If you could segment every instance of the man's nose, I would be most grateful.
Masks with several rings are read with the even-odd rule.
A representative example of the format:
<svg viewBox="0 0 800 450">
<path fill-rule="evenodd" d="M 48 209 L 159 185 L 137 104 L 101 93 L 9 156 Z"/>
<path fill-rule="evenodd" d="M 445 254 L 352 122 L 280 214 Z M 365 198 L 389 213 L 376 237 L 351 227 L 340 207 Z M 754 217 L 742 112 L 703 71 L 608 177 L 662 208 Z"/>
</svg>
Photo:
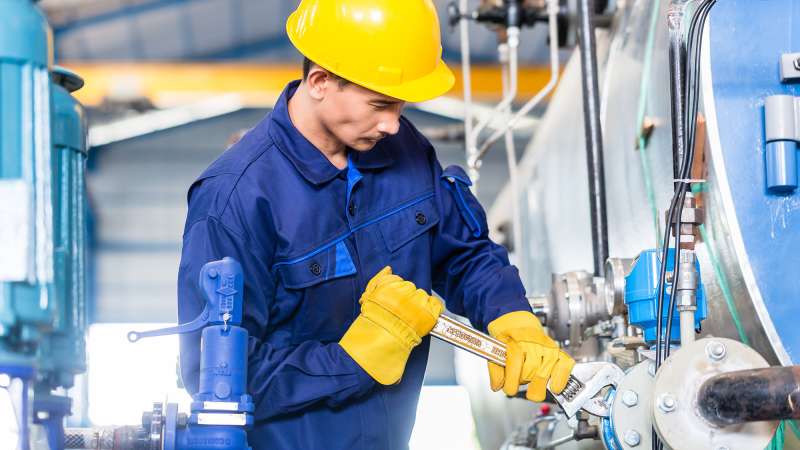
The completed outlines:
<svg viewBox="0 0 800 450">
<path fill-rule="evenodd" d="M 382 117 L 377 126 L 378 131 L 386 135 L 395 135 L 399 130 L 399 114 L 393 114 Z"/>
</svg>

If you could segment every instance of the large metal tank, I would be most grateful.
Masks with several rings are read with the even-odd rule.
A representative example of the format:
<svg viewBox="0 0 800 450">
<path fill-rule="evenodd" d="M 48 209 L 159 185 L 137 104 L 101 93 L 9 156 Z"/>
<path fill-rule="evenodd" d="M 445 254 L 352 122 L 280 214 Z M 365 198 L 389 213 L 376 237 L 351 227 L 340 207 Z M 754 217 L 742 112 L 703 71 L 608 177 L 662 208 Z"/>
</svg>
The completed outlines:
<svg viewBox="0 0 800 450">
<path fill-rule="evenodd" d="M 797 265 L 800 258 L 800 193 L 777 196 L 769 193 L 765 186 L 764 97 L 776 94 L 799 95 L 799 84 L 782 84 L 778 71 L 781 53 L 800 50 L 800 2 L 785 0 L 762 2 L 730 0 L 718 2 L 710 14 L 701 67 L 701 115 L 706 119 L 704 151 L 702 200 L 706 213 L 703 237 L 705 244 L 697 246 L 708 302 L 708 317 L 701 332 L 745 341 L 774 364 L 800 363 L 800 327 L 792 325 L 800 309 L 796 300 L 800 287 Z M 663 230 L 664 215 L 672 195 L 672 168 L 667 21 L 668 0 L 620 0 L 610 31 L 597 30 L 610 257 L 634 258 L 643 250 L 659 247 L 657 225 Z M 566 65 L 556 92 L 520 162 L 520 206 L 523 219 L 523 244 L 513 257 L 526 259 L 526 286 L 529 294 L 544 294 L 551 290 L 552 274 L 581 270 L 592 271 L 593 262 L 581 87 L 581 70 L 578 55 L 574 53 Z M 483 393 L 485 380 L 474 379 L 481 369 L 476 362 L 461 357 L 458 374 L 470 391 L 483 447 L 496 449 L 501 431 L 530 418 L 534 408 Z M 490 229 L 498 240 L 511 222 L 511 196 L 507 185 L 489 212 Z"/>
<path fill-rule="evenodd" d="M 766 191 L 764 166 L 764 97 L 778 93 L 798 95 L 798 84 L 781 84 L 778 67 L 781 54 L 800 49 L 800 4 L 789 0 L 762 2 L 731 0 L 718 3 L 711 12 L 701 65 L 701 111 L 707 122 L 703 202 L 707 213 L 704 245 L 698 248 L 709 301 L 709 317 L 703 324 L 703 333 L 745 340 L 773 363 L 789 364 L 800 361 L 800 328 L 792 325 L 793 317 L 800 312 L 800 304 L 794 301 L 800 288 L 796 265 L 800 258 L 800 195 L 796 192 L 777 196 Z M 672 163 L 666 13 L 669 1 L 636 0 L 619 5 L 607 53 L 600 53 L 602 104 L 610 256 L 632 258 L 645 249 L 657 247 L 656 219 L 663 229 L 664 213 L 672 193 Z M 549 292 L 551 274 L 577 270 L 592 270 L 592 252 L 580 84 L 580 63 L 574 56 L 565 69 L 561 83 L 520 165 L 526 245 L 523 252 L 530 273 L 526 281 L 529 293 Z M 508 221 L 509 197 L 507 187 L 489 214 L 493 228 Z M 638 148 L 644 122 L 654 124 L 643 151 Z M 738 329 L 730 311 L 734 309 L 742 328 Z"/>
</svg>

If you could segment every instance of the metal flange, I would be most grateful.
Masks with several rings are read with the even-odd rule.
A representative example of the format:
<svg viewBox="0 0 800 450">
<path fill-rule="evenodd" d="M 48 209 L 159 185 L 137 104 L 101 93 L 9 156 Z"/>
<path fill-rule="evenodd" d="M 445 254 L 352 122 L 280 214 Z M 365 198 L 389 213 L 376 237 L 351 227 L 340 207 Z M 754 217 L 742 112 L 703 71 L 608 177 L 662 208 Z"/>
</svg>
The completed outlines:
<svg viewBox="0 0 800 450">
<path fill-rule="evenodd" d="M 649 367 L 654 363 L 649 360 L 645 360 L 632 367 L 618 385 L 611 409 L 611 419 L 614 432 L 620 448 L 628 450 L 650 449 L 652 445 L 652 392 L 654 384 L 654 378 Z"/>
<path fill-rule="evenodd" d="M 655 377 L 655 385 L 650 399 L 655 428 L 663 441 L 673 450 L 762 450 L 768 445 L 777 427 L 778 422 L 755 422 L 723 427 L 716 427 L 704 419 L 698 410 L 697 397 L 700 386 L 708 379 L 721 373 L 739 370 L 768 367 L 766 360 L 753 349 L 737 341 L 721 338 L 704 338 L 682 347 L 663 363 Z"/>
</svg>

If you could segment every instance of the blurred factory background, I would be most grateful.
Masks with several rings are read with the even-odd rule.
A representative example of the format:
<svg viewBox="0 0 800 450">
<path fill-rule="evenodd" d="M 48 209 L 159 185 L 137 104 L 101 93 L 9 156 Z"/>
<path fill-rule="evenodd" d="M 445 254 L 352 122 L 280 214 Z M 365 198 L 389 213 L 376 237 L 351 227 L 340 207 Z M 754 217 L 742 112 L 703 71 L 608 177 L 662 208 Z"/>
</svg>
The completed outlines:
<svg viewBox="0 0 800 450">
<path fill-rule="evenodd" d="M 405 114 L 434 145 L 442 165 L 463 165 L 477 182 L 476 194 L 488 213 L 492 237 L 509 247 L 523 277 L 533 307 L 550 332 L 578 361 L 612 361 L 626 370 L 626 391 L 649 398 L 662 387 L 699 386 L 712 371 L 676 349 L 672 360 L 696 368 L 655 376 L 654 354 L 656 305 L 657 264 L 671 200 L 679 198 L 688 211 L 682 254 L 691 254 L 690 273 L 696 274 L 692 304 L 677 314 L 672 342 L 716 361 L 713 372 L 797 364 L 800 359 L 796 268 L 799 244 L 796 146 L 800 138 L 800 1 L 720 0 L 708 20 L 713 31 L 686 36 L 690 84 L 686 91 L 698 107 L 692 116 L 699 151 L 684 177 L 674 169 L 686 156 L 673 151 L 670 110 L 675 111 L 670 75 L 675 69 L 669 50 L 677 33 L 667 28 L 667 15 L 677 4 L 692 19 L 715 0 L 460 0 L 434 0 L 442 26 L 443 57 L 456 75 L 456 86 L 446 97 L 406 107 Z M 289 42 L 283 27 L 298 0 L 43 0 L 36 2 L 52 29 L 57 83 L 71 92 L 77 73 L 84 85 L 71 94 L 86 109 L 86 214 L 76 233 L 86 228 L 85 289 L 85 321 L 75 319 L 77 330 L 86 332 L 85 366 L 65 364 L 76 381 L 50 383 L 72 399 L 68 427 L 138 426 L 155 402 L 175 402 L 186 412 L 192 399 L 181 389 L 177 368 L 177 336 L 129 343 L 128 331 L 160 328 L 176 323 L 176 282 L 189 184 L 216 158 L 270 111 L 286 83 L 301 76 L 301 57 Z M 553 413 L 554 404 L 535 405 L 489 392 L 484 360 L 434 339 L 410 449 L 619 449 L 656 448 L 658 438 L 681 443 L 671 448 L 726 450 L 800 448 L 796 422 L 765 421 L 715 428 L 698 419 L 691 424 L 667 424 L 653 404 L 613 396 L 615 384 L 604 401 L 614 407 L 580 440 L 589 422 Z M 507 7 L 521 4 L 535 15 L 519 32 L 519 47 L 509 50 L 507 26 L 467 19 L 465 12 Z M 14 260 L 0 260 L 0 342 L 17 331 L 13 304 Z M 580 51 L 581 7 L 593 3 L 594 69 Z M 9 413 L 16 407 L 12 395 L 0 401 L 0 450 L 21 430 Z M 29 0 L 0 0 L 0 49 L 1 67 L 15 41 L 3 33 L 3 11 L 28 10 Z M 765 106 L 769 95 L 776 115 L 796 110 L 797 134 L 792 136 L 791 119 L 769 121 Z M 18 98 L 8 89 L 14 78 L 0 70 L 0 105 Z M 509 71 L 515 72 L 518 89 L 509 108 L 494 108 L 508 95 Z M 681 440 L 682 425 L 709 438 L 690 445 Z M 626 282 L 648 284 L 649 291 L 634 299 Z M 15 251 L 6 223 L 0 221 L 0 242 Z M 0 215 L 13 217 L 16 202 L 3 199 Z M 586 167 L 598 142 L 607 153 Z M 3 154 L 0 175 L 9 178 L 7 161 L 19 162 Z M 19 347 L 26 351 L 41 337 L 33 334 Z M 13 195 L 18 187 L 0 183 L 2 195 Z M 714 360 L 711 348 L 723 341 L 722 357 Z M 567 433 L 564 445 L 541 445 Z M 12 386 L 11 378 L 0 371 L 0 387 Z M 510 68 L 509 51 L 517 52 L 519 66 Z M 17 141 L 0 136 L 4 152 Z M 700 57 L 699 38 L 705 35 L 704 62 Z M 512 126 L 510 112 L 525 108 Z M 466 62 L 471 78 L 465 83 L 462 68 Z M 678 331 L 679 317 L 692 323 Z M 0 368 L 9 360 L 1 347 Z M 472 135 L 478 121 L 487 127 Z M 690 92 L 702 84 L 702 97 Z"/>
<path fill-rule="evenodd" d="M 89 123 L 87 181 L 90 214 L 89 329 L 87 337 L 87 374 L 79 377 L 70 425 L 114 425 L 139 423 L 142 411 L 167 395 L 188 410 L 189 396 L 176 386 L 177 339 L 132 345 L 124 338 L 129 329 L 156 328 L 176 320 L 176 280 L 189 184 L 242 132 L 257 123 L 268 111 L 287 82 L 300 77 L 302 58 L 291 45 L 284 30 L 286 17 L 298 6 L 295 0 L 170 0 L 142 1 L 52 0 L 39 2 L 52 27 L 56 62 L 81 75 L 86 85 L 74 94 L 86 108 Z M 477 436 L 462 431 L 472 426 L 466 393 L 456 385 L 453 348 L 436 340 L 426 376 L 427 387 L 419 411 L 434 418 L 452 417 L 452 423 L 439 423 L 414 441 L 413 448 L 471 448 Z M 463 108 L 460 102 L 460 83 L 448 98 L 421 105 L 409 105 L 405 114 L 433 143 L 443 165 L 466 164 L 463 142 Z M 496 64 L 498 36 L 490 29 L 475 26 L 472 40 L 473 62 L 477 63 L 472 80 L 475 96 L 488 104 L 502 97 L 501 71 Z M 542 88 L 549 79 L 546 25 L 523 30 L 521 95 L 530 96 Z M 506 158 L 500 142 L 484 161 L 479 199 L 488 209 L 508 177 Z M 460 60 L 458 28 L 442 20 L 443 58 L 457 70 Z M 515 135 L 520 149 L 531 137 L 531 127 L 521 128 Z M 447 17 L 448 1 L 436 1 L 441 19 Z M 438 413 L 443 409 L 463 412 L 459 417 Z"/>
</svg>

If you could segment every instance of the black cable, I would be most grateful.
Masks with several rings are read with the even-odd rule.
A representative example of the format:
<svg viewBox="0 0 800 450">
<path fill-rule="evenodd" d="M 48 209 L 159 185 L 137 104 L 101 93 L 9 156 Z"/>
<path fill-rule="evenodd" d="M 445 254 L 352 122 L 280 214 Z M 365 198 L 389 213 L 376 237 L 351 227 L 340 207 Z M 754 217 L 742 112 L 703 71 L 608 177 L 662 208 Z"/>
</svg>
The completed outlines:
<svg viewBox="0 0 800 450">
<path fill-rule="evenodd" d="M 673 126 L 675 130 L 679 125 L 676 115 L 680 115 L 686 128 L 686 133 L 674 133 L 673 147 L 683 144 L 682 160 L 678 171 L 679 179 L 685 180 L 690 177 L 696 139 L 696 116 L 699 103 L 698 98 L 697 80 L 699 76 L 699 64 L 702 32 L 708 13 L 716 0 L 706 0 L 692 16 L 686 44 L 680 46 L 680 54 L 672 57 L 684 58 L 687 47 L 689 55 L 684 64 L 685 73 L 683 79 L 679 80 L 680 86 L 676 95 L 681 95 L 685 100 L 683 111 L 673 111 Z M 676 189 L 669 209 L 659 275 L 657 312 L 656 366 L 660 366 L 661 361 L 670 353 L 671 328 L 675 299 L 675 282 L 679 275 L 680 223 L 685 195 L 689 188 L 689 182 L 676 182 Z M 672 234 L 676 240 L 674 258 L 672 284 L 667 320 L 666 339 L 663 343 L 661 322 L 663 311 L 663 298 L 665 294 L 666 261 L 669 250 L 669 241 Z"/>
<path fill-rule="evenodd" d="M 699 77 L 700 52 L 702 44 L 702 32 L 709 13 L 716 0 L 709 0 L 698 8 L 697 12 L 693 15 L 689 32 L 689 41 L 688 45 L 692 64 L 686 67 L 687 75 L 687 120 L 686 124 L 689 130 L 686 134 L 687 146 L 681 172 L 681 179 L 686 180 L 690 177 L 694 159 L 696 139 L 696 122 L 699 103 L 697 77 Z M 680 271 L 680 252 L 681 236 L 680 232 L 682 213 L 684 206 L 686 193 L 690 188 L 690 183 L 683 180 L 680 184 L 677 216 L 674 226 L 674 234 L 676 239 L 670 300 L 668 308 L 667 325 L 665 341 L 665 357 L 669 357 L 673 318 L 676 302 L 676 289 Z"/>
<path fill-rule="evenodd" d="M 681 240 L 680 227 L 685 196 L 690 184 L 685 181 L 675 183 L 675 191 L 668 211 L 659 275 L 657 311 L 656 367 L 659 367 L 663 356 L 668 357 L 670 352 L 672 320 L 675 306 L 676 283 L 679 276 L 680 248 Z M 680 126 L 676 121 L 678 114 L 682 115 L 683 124 L 686 128 L 685 133 L 674 133 L 682 142 L 673 142 L 673 146 L 685 143 L 678 175 L 680 180 L 687 180 L 690 176 L 693 163 L 696 138 L 696 116 L 699 103 L 697 95 L 697 80 L 699 76 L 699 67 L 701 40 L 701 35 L 708 12 L 717 0 L 710 0 L 702 4 L 692 18 L 688 36 L 688 44 L 679 46 L 680 55 L 673 55 L 682 59 L 688 46 L 688 61 L 683 61 L 686 73 L 681 81 L 677 95 L 682 95 L 685 100 L 683 111 L 673 111 L 673 127 Z M 675 236 L 675 245 L 672 284 L 667 319 L 667 326 L 665 340 L 662 345 L 662 322 L 667 259 L 669 252 L 670 234 Z M 663 443 L 657 437 L 656 431 L 652 429 L 652 450 L 663 450 Z"/>
</svg>

